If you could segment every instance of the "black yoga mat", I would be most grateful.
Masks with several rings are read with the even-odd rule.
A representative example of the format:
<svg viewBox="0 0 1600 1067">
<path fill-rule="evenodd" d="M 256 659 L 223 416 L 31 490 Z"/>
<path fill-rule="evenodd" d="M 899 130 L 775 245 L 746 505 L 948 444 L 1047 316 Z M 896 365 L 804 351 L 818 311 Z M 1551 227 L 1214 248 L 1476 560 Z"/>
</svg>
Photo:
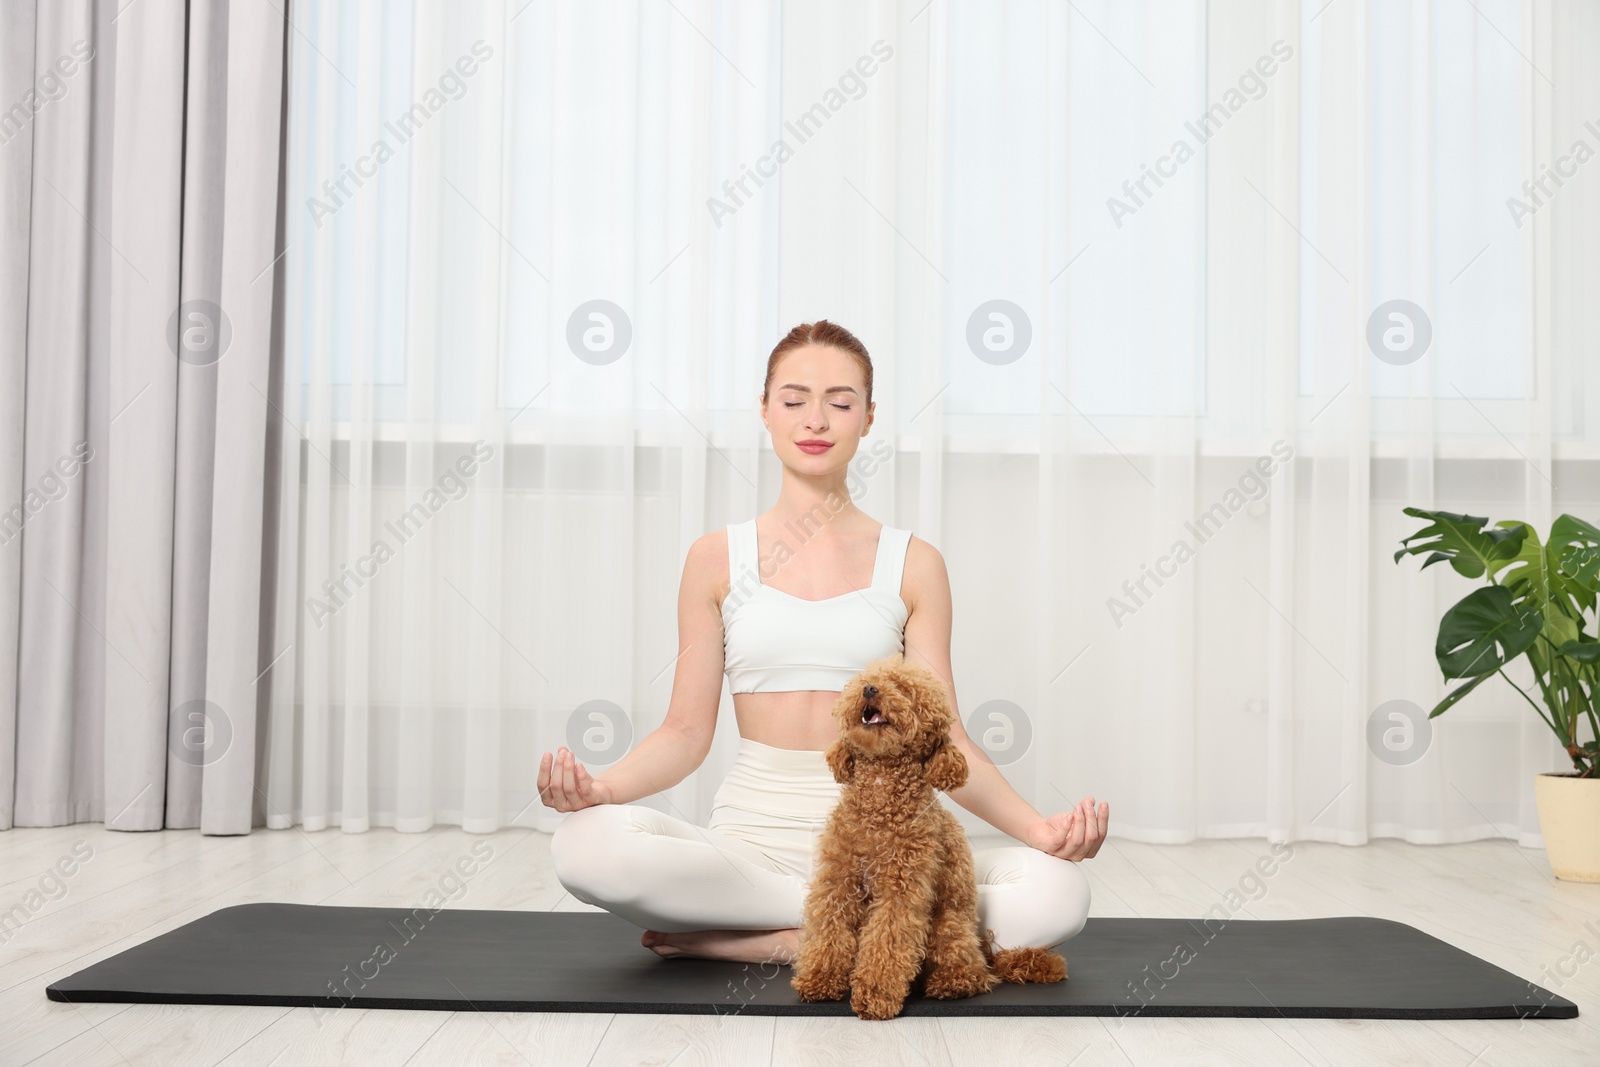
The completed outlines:
<svg viewBox="0 0 1600 1067">
<path fill-rule="evenodd" d="M 46 988 L 51 1000 L 451 1010 L 789 1015 L 850 1015 L 848 1002 L 806 1003 L 793 992 L 787 966 L 660 958 L 639 944 L 641 930 L 610 914 L 445 909 L 441 911 L 260 903 L 224 908 L 63 978 Z M 911 995 L 904 1015 L 1104 1015 L 1429 1019 L 1577 1017 L 1574 1003 L 1404 923 L 1367 916 L 1276 921 L 1163 918 L 1090 918 L 1080 935 L 1059 947 L 1068 962 L 1069 980 L 1053 985 L 1006 985 L 975 998 L 941 1001 Z"/>
</svg>

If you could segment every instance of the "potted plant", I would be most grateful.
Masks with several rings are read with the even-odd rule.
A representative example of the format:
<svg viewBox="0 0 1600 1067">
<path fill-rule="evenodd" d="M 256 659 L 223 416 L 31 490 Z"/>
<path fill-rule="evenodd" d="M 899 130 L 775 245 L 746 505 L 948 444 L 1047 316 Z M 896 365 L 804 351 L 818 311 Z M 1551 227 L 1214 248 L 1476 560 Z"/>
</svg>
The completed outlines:
<svg viewBox="0 0 1600 1067">
<path fill-rule="evenodd" d="M 1442 616 L 1434 651 L 1445 680 L 1463 680 L 1430 712 L 1430 720 L 1453 706 L 1489 677 L 1498 674 L 1516 689 L 1556 735 L 1573 764 L 1574 771 L 1540 773 L 1535 780 L 1535 797 L 1549 861 L 1559 879 L 1600 883 L 1600 790 L 1597 697 L 1600 645 L 1593 625 L 1600 579 L 1600 528 L 1566 513 L 1553 522 L 1547 544 L 1527 523 L 1509 519 L 1487 527 L 1488 518 L 1408 507 L 1403 512 L 1429 524 L 1405 539 L 1393 558 L 1426 554 L 1422 569 L 1444 561 L 1465 578 L 1484 578 L 1488 584 L 1469 593 Z M 1543 708 L 1505 674 L 1505 665 L 1525 654 L 1542 697 Z"/>
</svg>

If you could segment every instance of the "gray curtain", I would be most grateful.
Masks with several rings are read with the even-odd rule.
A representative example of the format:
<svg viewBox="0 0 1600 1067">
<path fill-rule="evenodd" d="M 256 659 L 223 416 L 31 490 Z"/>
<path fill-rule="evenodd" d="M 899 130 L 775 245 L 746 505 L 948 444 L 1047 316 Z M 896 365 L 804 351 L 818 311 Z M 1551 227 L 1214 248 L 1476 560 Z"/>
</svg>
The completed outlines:
<svg viewBox="0 0 1600 1067">
<path fill-rule="evenodd" d="M 254 787 L 259 695 L 274 654 L 261 596 L 267 450 L 280 430 L 272 389 L 278 280 L 285 9 L 267 0 L 240 2 L 4 0 L 0 7 L 0 828 L 102 821 L 115 830 L 199 827 L 204 833 L 241 834 L 263 821 Z"/>
</svg>

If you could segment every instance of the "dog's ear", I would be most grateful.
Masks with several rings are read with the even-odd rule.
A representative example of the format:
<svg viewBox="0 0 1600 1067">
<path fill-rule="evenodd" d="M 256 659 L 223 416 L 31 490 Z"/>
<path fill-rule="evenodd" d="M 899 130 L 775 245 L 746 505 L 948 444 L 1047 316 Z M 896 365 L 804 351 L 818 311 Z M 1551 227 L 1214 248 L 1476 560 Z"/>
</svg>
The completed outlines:
<svg viewBox="0 0 1600 1067">
<path fill-rule="evenodd" d="M 928 781 L 936 789 L 947 793 L 965 784 L 968 777 L 968 763 L 960 750 L 946 735 L 939 742 L 926 762 Z"/>
<path fill-rule="evenodd" d="M 836 781 L 840 784 L 847 784 L 853 776 L 855 757 L 853 750 L 841 739 L 832 744 L 826 753 L 826 760 Z"/>
</svg>

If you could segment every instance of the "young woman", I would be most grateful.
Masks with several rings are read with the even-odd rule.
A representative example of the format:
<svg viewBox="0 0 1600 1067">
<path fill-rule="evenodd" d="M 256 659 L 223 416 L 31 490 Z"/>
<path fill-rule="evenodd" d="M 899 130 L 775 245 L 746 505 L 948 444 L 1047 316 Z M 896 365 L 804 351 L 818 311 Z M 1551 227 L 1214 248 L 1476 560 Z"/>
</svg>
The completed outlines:
<svg viewBox="0 0 1600 1067">
<path fill-rule="evenodd" d="M 871 660 L 899 652 L 945 679 L 955 709 L 950 663 L 951 593 L 942 555 L 910 532 L 877 524 L 851 503 L 847 488 L 848 466 L 873 422 L 872 365 L 864 345 L 846 329 L 824 320 L 792 329 L 768 357 L 761 412 L 783 467 L 782 490 L 772 511 L 701 537 L 689 550 L 679 593 L 679 655 L 666 719 L 608 771 L 592 776 L 565 746 L 542 756 L 537 785 L 545 805 L 568 814 L 550 845 L 557 878 L 572 895 L 644 927 L 642 943 L 664 957 L 685 955 L 753 962 L 793 960 L 812 863 L 811 847 L 839 793 L 822 754 L 837 736 L 830 709 L 847 680 Z M 1091 891 L 1077 861 L 1095 856 L 1107 832 L 1109 805 L 1087 796 L 1076 808 L 1045 818 L 1021 797 L 963 730 L 958 717 L 951 736 L 969 761 L 969 781 L 949 797 L 1023 844 L 975 851 L 980 919 L 1001 947 L 1050 946 L 1077 935 L 1086 920 Z M 741 741 L 737 759 L 717 793 L 707 828 L 632 802 L 677 784 L 698 767 L 710 749 L 724 675 L 728 679 Z"/>
</svg>

